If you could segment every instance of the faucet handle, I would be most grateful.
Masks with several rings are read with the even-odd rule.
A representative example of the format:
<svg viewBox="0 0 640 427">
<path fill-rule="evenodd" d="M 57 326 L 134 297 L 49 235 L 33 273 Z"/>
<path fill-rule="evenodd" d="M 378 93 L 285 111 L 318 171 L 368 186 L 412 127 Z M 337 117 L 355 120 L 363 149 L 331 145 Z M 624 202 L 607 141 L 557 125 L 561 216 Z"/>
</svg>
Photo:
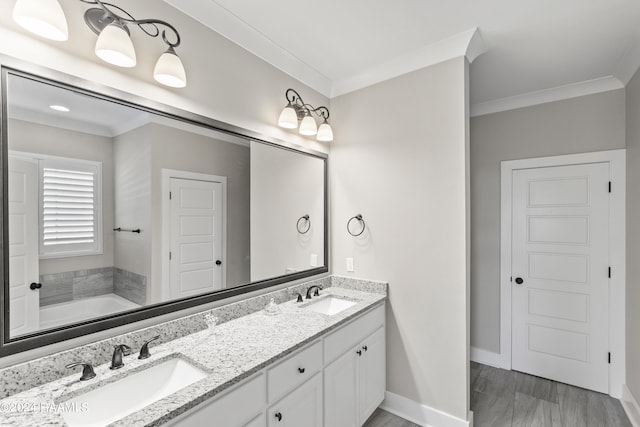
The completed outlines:
<svg viewBox="0 0 640 427">
<path fill-rule="evenodd" d="M 122 350 L 123 357 L 124 356 L 128 356 L 132 354 L 132 350 L 130 346 L 123 344 L 121 344 L 117 346 Z"/>
<path fill-rule="evenodd" d="M 72 363 L 65 366 L 66 369 L 70 369 L 79 366 L 83 366 L 82 376 L 81 376 L 80 380 L 83 381 L 89 380 L 95 377 L 96 375 L 91 364 L 90 363 L 76 362 Z"/>
<path fill-rule="evenodd" d="M 159 335 L 152 338 L 143 344 L 140 350 L 139 354 L 138 359 L 145 359 L 149 357 L 151 355 L 148 348 L 148 345 L 152 342 L 160 338 L 160 336 Z"/>
<path fill-rule="evenodd" d="M 319 284 L 316 288 L 314 293 L 313 296 L 320 296 L 319 291 L 323 289 L 324 288 L 320 285 Z"/>
<path fill-rule="evenodd" d="M 297 293 L 297 303 L 299 303 L 303 302 L 303 297 L 301 293 Z"/>
</svg>

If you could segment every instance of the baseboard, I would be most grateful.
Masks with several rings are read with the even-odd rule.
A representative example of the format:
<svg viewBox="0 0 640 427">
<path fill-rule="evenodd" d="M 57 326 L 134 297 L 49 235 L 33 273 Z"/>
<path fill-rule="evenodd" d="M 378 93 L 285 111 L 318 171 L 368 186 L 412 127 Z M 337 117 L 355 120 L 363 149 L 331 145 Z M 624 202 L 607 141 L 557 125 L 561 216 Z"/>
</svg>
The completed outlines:
<svg viewBox="0 0 640 427">
<path fill-rule="evenodd" d="M 502 355 L 500 353 L 496 353 L 472 346 L 470 349 L 470 357 L 471 361 L 498 368 L 506 369 L 510 369 L 510 367 L 505 367 Z"/>
<path fill-rule="evenodd" d="M 384 400 L 380 406 L 381 409 L 403 418 L 411 422 L 424 427 L 473 427 L 473 415 L 471 411 L 468 416 L 469 420 L 464 420 L 414 401 L 399 395 L 386 391 Z"/>
<path fill-rule="evenodd" d="M 631 422 L 634 427 L 640 427 L 640 406 L 637 401 L 628 388 L 626 384 L 623 384 L 622 391 L 622 395 L 621 402 L 624 409 Z"/>
</svg>

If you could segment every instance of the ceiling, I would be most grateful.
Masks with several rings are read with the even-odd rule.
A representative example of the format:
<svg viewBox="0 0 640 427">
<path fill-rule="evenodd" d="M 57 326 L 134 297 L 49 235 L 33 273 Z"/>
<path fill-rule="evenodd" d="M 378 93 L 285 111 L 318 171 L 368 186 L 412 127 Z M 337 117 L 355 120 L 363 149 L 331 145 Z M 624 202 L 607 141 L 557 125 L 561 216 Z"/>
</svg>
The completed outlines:
<svg viewBox="0 0 640 427">
<path fill-rule="evenodd" d="M 543 98 L 551 96 L 549 91 L 559 91 L 560 97 L 624 86 L 640 64 L 640 2 L 636 0 L 450 0 L 446 1 L 420 0 L 375 1 L 367 0 L 282 0 L 275 2 L 252 0 L 164 0 L 172 5 L 327 96 L 332 97 L 390 77 L 379 70 L 393 68 L 396 75 L 409 71 L 428 57 L 448 59 L 433 53 L 442 50 L 447 41 L 477 28 L 487 52 L 473 61 L 470 68 L 470 94 L 472 106 L 488 106 L 534 93 Z M 450 52 L 450 58 L 466 53 Z"/>
</svg>

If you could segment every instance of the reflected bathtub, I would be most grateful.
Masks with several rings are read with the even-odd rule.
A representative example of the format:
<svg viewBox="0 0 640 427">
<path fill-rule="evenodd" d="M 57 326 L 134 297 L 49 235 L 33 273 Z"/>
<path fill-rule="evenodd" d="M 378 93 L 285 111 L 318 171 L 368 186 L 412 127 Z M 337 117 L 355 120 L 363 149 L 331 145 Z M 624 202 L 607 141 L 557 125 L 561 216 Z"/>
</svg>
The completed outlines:
<svg viewBox="0 0 640 427">
<path fill-rule="evenodd" d="M 106 294 L 73 301 L 55 304 L 45 306 L 40 309 L 40 329 L 48 329 L 70 324 L 76 323 L 116 313 L 139 308 L 139 305 L 119 296 L 115 294 Z"/>
</svg>

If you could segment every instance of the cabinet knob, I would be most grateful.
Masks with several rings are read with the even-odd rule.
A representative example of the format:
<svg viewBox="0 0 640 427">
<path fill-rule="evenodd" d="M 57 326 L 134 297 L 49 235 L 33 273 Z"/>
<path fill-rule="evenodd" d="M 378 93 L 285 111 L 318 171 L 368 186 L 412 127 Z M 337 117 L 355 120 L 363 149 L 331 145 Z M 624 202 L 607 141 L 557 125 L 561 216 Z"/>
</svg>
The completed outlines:
<svg viewBox="0 0 640 427">
<path fill-rule="evenodd" d="M 363 346 L 362 348 L 365 352 L 368 351 L 368 346 L 364 345 L 366 346 Z"/>
<path fill-rule="evenodd" d="M 357 350 L 356 353 L 359 355 L 357 356 L 361 356 L 362 355 L 362 351 L 361 350 Z"/>
<path fill-rule="evenodd" d="M 275 414 L 275 418 L 280 422 L 282 419 L 282 414 L 280 412 L 276 412 Z"/>
<path fill-rule="evenodd" d="M 305 372 L 305 368 L 298 368 L 299 373 L 302 374 Z"/>
</svg>

